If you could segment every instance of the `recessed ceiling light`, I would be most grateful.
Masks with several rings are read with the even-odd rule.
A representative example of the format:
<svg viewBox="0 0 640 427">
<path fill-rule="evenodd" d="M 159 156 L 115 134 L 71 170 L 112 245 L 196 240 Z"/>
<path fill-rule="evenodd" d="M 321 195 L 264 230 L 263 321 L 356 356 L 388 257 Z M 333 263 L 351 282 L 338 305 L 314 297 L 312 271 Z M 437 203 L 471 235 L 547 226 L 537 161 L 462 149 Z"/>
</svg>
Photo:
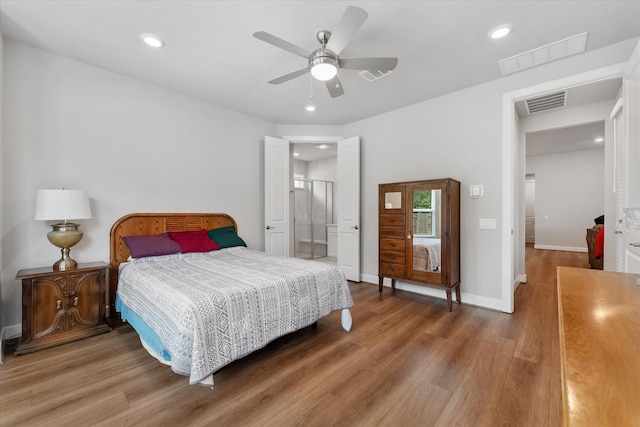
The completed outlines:
<svg viewBox="0 0 640 427">
<path fill-rule="evenodd" d="M 598 137 L 594 139 L 594 142 L 603 142 L 604 140 L 604 138 L 602 137 Z"/>
<path fill-rule="evenodd" d="M 318 144 L 320 145 L 315 145 L 315 148 L 322 150 L 327 149 L 330 147 L 328 144 Z"/>
<path fill-rule="evenodd" d="M 297 157 L 298 155 L 299 157 L 299 153 L 298 152 L 294 152 L 293 155 Z"/>
<path fill-rule="evenodd" d="M 304 107 L 306 111 L 312 112 L 316 110 L 316 107 L 313 105 L 311 104 L 307 104 L 309 105 L 305 105 L 305 107 Z"/>
<path fill-rule="evenodd" d="M 147 33 L 142 33 L 140 36 L 143 41 L 149 46 L 151 47 L 158 48 L 163 47 L 164 43 L 159 37 L 153 34 Z"/>
<path fill-rule="evenodd" d="M 503 24 L 493 28 L 488 34 L 491 39 L 499 39 L 504 37 L 510 33 L 513 27 L 509 24 Z"/>
</svg>

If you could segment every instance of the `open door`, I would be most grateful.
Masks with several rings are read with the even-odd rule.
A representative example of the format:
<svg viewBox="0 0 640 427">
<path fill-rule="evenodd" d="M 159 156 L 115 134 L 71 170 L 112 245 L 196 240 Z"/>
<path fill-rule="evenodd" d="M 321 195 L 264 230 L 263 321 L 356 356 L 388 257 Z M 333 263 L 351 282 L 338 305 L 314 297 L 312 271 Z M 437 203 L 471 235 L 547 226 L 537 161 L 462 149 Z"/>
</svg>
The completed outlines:
<svg viewBox="0 0 640 427">
<path fill-rule="evenodd" d="M 623 80 L 623 92 L 622 125 L 614 129 L 615 133 L 620 132 L 622 136 L 621 140 L 622 160 L 622 199 L 624 208 L 617 219 L 623 226 L 621 229 L 624 252 L 623 267 L 622 271 L 630 273 L 640 273 L 640 123 L 638 119 L 640 115 L 640 42 L 638 42 L 624 73 Z"/>
<path fill-rule="evenodd" d="M 266 136 L 265 141 L 264 171 L 265 193 L 265 215 L 264 222 L 265 252 L 273 255 L 290 256 L 290 223 L 289 200 L 290 182 L 289 155 L 289 141 L 272 137 Z"/>
<path fill-rule="evenodd" d="M 338 146 L 337 171 L 338 193 L 337 211 L 338 215 L 338 245 L 337 255 L 338 265 L 342 270 L 348 280 L 359 282 L 360 278 L 360 141 L 359 137 L 352 137 L 339 141 Z"/>
<path fill-rule="evenodd" d="M 336 175 L 338 184 L 337 198 L 337 264 L 342 270 L 348 280 L 360 282 L 360 140 L 358 136 L 339 140 L 337 146 L 338 150 Z M 290 152 L 288 140 L 265 136 L 264 178 L 265 182 L 265 252 L 276 255 L 291 256 L 291 223 L 289 194 L 291 190 Z"/>
</svg>

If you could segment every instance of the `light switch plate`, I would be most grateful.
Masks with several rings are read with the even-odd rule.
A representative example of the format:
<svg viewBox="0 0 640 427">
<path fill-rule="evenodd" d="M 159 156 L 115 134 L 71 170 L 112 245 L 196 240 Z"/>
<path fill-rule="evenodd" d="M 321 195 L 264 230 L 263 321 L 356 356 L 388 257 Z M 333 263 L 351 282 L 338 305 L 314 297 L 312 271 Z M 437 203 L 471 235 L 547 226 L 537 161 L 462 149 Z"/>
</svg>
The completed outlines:
<svg viewBox="0 0 640 427">
<path fill-rule="evenodd" d="M 470 197 L 473 198 L 478 198 L 483 197 L 483 185 L 472 185 L 469 187 Z"/>
<path fill-rule="evenodd" d="M 479 221 L 479 228 L 482 229 L 496 229 L 496 219 L 494 218 L 480 218 Z"/>
</svg>

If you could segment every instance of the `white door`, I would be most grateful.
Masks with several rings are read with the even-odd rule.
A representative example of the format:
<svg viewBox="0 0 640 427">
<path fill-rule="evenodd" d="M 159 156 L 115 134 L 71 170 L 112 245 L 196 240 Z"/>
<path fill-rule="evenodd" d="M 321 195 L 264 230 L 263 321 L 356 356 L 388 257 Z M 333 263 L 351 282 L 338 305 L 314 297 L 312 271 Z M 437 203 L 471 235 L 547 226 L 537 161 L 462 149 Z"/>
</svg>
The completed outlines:
<svg viewBox="0 0 640 427">
<path fill-rule="evenodd" d="M 625 259 L 623 228 L 623 211 L 625 204 L 625 191 L 624 168 L 623 155 L 625 147 L 624 140 L 624 121 L 622 100 L 618 100 L 610 116 L 612 122 L 613 134 L 613 157 L 614 165 L 613 188 L 615 204 L 615 226 L 613 234 L 614 244 L 614 259 L 615 271 L 621 272 L 625 270 L 624 265 L 624 257 Z"/>
<path fill-rule="evenodd" d="M 338 216 L 338 239 L 337 262 L 348 280 L 359 282 L 360 278 L 360 141 L 359 137 L 351 137 L 338 142 L 337 174 L 338 194 L 337 212 Z"/>
<path fill-rule="evenodd" d="M 640 123 L 638 119 L 640 115 L 640 43 L 639 41 L 625 71 L 623 82 L 623 99 L 624 105 L 622 114 L 623 120 L 622 129 L 624 149 L 623 153 L 624 163 L 623 169 L 624 189 L 624 206 L 628 209 L 640 209 Z M 622 237 L 623 245 L 625 250 L 624 267 L 623 271 L 633 273 L 640 273 L 640 224 L 633 220 L 634 215 L 627 212 L 623 220 Z"/>
<path fill-rule="evenodd" d="M 535 180 L 527 180 L 525 183 L 525 242 L 530 243 L 535 243 Z"/>
<path fill-rule="evenodd" d="M 264 220 L 265 253 L 284 256 L 290 256 L 290 217 L 289 206 L 290 178 L 289 161 L 290 157 L 289 150 L 289 141 L 272 137 L 266 136 L 265 141 L 264 172 L 265 190 L 264 194 L 265 200 L 265 216 Z"/>
</svg>

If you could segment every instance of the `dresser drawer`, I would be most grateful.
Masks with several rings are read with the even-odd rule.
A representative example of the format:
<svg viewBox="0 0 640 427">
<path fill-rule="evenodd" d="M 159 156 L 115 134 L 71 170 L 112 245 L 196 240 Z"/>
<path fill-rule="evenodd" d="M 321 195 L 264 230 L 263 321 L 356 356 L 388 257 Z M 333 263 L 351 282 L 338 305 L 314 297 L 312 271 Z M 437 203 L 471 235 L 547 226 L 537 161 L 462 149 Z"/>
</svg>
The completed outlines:
<svg viewBox="0 0 640 427">
<path fill-rule="evenodd" d="M 380 215 L 379 220 L 379 227 L 387 227 L 389 226 L 394 227 L 399 227 L 404 228 L 405 224 L 405 215 Z"/>
<path fill-rule="evenodd" d="M 403 252 L 387 251 L 381 250 L 379 254 L 379 260 L 382 264 L 382 262 L 387 263 L 405 265 L 405 253 Z"/>
<path fill-rule="evenodd" d="M 381 238 L 379 242 L 379 250 L 405 252 L 405 239 L 391 239 Z"/>
<path fill-rule="evenodd" d="M 380 262 L 379 267 L 379 275 L 382 276 L 392 278 L 405 278 L 405 265 L 395 264 L 383 262 Z"/>
<path fill-rule="evenodd" d="M 404 227 L 395 227 L 383 226 L 379 228 L 379 238 L 404 239 L 405 237 L 405 231 Z"/>
</svg>

